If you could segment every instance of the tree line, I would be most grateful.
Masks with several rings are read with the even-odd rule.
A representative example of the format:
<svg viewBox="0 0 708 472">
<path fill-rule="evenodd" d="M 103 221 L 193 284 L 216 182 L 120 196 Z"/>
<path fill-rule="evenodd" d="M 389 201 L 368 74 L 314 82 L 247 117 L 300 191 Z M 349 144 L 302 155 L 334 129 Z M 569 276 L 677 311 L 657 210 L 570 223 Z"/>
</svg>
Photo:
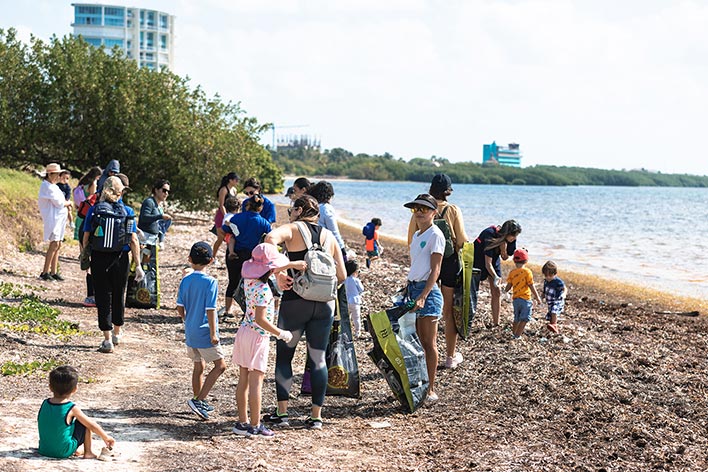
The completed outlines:
<svg viewBox="0 0 708 472">
<path fill-rule="evenodd" d="M 667 174 L 642 170 L 607 170 L 591 168 L 539 165 L 522 168 L 466 162 L 452 163 L 446 159 L 434 156 L 428 159 L 416 158 L 406 161 L 386 153 L 382 155 L 354 154 L 344 149 L 338 148 L 322 151 L 316 148 L 295 146 L 271 151 L 274 161 L 288 175 L 327 175 L 379 181 L 401 180 L 406 181 L 429 182 L 434 174 L 444 171 L 456 183 L 514 185 L 539 185 L 558 186 L 581 185 L 693 187 L 708 187 L 708 177 L 683 174 Z"/>
<path fill-rule="evenodd" d="M 191 87 L 188 80 L 166 70 L 152 71 L 138 67 L 136 62 L 124 57 L 119 49 L 109 51 L 91 46 L 79 37 L 53 38 L 47 43 L 33 37 L 28 46 L 18 39 L 16 30 L 0 30 L 0 161 L 3 166 L 13 168 L 43 168 L 48 162 L 58 162 L 78 176 L 94 165 L 105 166 L 112 158 L 121 161 L 121 170 L 129 176 L 134 189 L 147 195 L 155 178 L 166 178 L 171 182 L 175 197 L 185 208 L 200 209 L 212 207 L 222 175 L 235 170 L 242 178 L 259 177 L 265 192 L 279 191 L 282 187 L 282 173 L 272 160 L 270 154 L 259 142 L 259 137 L 269 126 L 247 116 L 237 103 L 225 102 L 218 96 L 208 97 L 200 87 Z"/>
</svg>

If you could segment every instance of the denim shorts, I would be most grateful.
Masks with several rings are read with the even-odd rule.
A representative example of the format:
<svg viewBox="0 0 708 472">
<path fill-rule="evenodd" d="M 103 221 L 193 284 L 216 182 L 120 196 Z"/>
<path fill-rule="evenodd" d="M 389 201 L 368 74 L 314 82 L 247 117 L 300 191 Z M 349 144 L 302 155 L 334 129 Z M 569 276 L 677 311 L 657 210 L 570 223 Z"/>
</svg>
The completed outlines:
<svg viewBox="0 0 708 472">
<path fill-rule="evenodd" d="M 528 300 L 520 298 L 513 299 L 514 321 L 515 323 L 520 322 L 527 322 L 531 320 L 532 308 L 533 304 L 531 300 Z"/>
<path fill-rule="evenodd" d="M 439 320 L 442 316 L 443 301 L 442 294 L 438 286 L 434 285 L 427 297 L 423 308 L 416 311 L 417 318 L 428 317 L 435 317 Z M 419 282 L 408 282 L 407 291 L 409 299 L 415 301 L 425 287 L 427 281 L 421 281 Z"/>
</svg>

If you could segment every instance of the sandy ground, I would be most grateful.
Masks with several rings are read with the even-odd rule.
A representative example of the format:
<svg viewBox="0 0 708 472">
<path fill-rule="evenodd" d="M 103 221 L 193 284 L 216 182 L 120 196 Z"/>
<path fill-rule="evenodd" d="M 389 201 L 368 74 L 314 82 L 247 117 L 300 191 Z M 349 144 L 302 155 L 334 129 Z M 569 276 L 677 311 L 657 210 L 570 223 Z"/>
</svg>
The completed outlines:
<svg viewBox="0 0 708 472">
<path fill-rule="evenodd" d="M 327 398 L 324 409 L 325 427 L 320 433 L 302 429 L 310 398 L 297 396 L 300 376 L 296 376 L 291 405 L 292 428 L 280 431 L 272 440 L 243 440 L 230 433 L 237 414 L 234 396 L 238 372 L 231 368 L 219 379 L 209 398 L 217 412 L 209 422 L 200 421 L 189 409 L 191 364 L 184 354 L 183 334 L 175 309 L 176 290 L 190 245 L 198 239 L 212 241 L 209 219 L 187 214 L 177 219 L 161 257 L 162 307 L 158 310 L 128 309 L 125 342 L 112 354 L 99 354 L 95 309 L 82 307 L 84 280 L 76 262 L 77 246 L 68 245 L 63 251 L 62 266 L 66 282 L 48 283 L 37 280 L 44 254 L 27 252 L 2 261 L 1 281 L 47 287 L 41 298 L 62 310 L 62 318 L 78 322 L 87 335 L 66 339 L 0 330 L 0 362 L 56 359 L 79 368 L 82 380 L 74 400 L 118 441 L 115 450 L 121 454 L 114 462 L 45 459 L 37 454 L 36 413 L 48 393 L 46 373 L 1 377 L 0 471 L 58 470 L 374 470 L 492 470 L 497 471 L 530 470 L 708 470 L 708 393 L 706 380 L 708 337 L 705 318 L 654 314 L 659 307 L 573 285 L 559 335 L 551 335 L 540 322 L 531 323 L 522 342 L 509 341 L 510 304 L 503 305 L 504 327 L 494 330 L 486 329 L 488 293 L 482 289 L 479 318 L 469 339 L 458 346 L 466 360 L 456 371 L 438 369 L 439 403 L 408 416 L 402 412 L 380 374 L 366 356 L 369 340 L 355 342 L 363 386 L 361 399 Z M 368 292 L 364 314 L 388 307 L 390 295 L 404 282 L 408 262 L 406 249 L 390 242 L 383 259 L 360 276 Z M 272 361 L 264 385 L 263 412 L 275 405 Z M 221 325 L 222 340 L 229 355 L 237 323 L 232 318 Z M 349 245 L 361 255 L 363 241 L 357 230 L 344 230 Z M 225 289 L 226 273 L 222 264 L 209 270 Z M 304 349 L 300 344 L 295 372 L 302 372 Z M 93 451 L 98 453 L 102 442 L 96 438 Z M 441 353 L 444 346 L 441 332 L 438 343 Z"/>
</svg>

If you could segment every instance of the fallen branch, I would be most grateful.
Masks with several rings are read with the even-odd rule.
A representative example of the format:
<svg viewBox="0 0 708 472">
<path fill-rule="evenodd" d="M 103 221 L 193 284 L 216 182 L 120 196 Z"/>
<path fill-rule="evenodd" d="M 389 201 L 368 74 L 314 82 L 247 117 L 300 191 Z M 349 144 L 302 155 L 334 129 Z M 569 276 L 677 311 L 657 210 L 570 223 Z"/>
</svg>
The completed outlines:
<svg viewBox="0 0 708 472">
<path fill-rule="evenodd" d="M 699 311 L 676 312 L 674 311 L 656 311 L 653 313 L 657 314 L 672 315 L 687 316 L 696 317 L 700 315 Z"/>
</svg>

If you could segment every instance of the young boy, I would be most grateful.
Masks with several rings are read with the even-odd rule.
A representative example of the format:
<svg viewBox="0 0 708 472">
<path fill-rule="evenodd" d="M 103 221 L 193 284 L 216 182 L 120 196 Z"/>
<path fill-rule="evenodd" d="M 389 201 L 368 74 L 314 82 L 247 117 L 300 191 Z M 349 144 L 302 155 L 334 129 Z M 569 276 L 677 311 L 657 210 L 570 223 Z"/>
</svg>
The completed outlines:
<svg viewBox="0 0 708 472">
<path fill-rule="evenodd" d="M 514 320 L 512 326 L 513 339 L 518 339 L 524 331 L 525 326 L 531 318 L 533 303 L 531 300 L 532 293 L 536 302 L 540 304 L 540 298 L 533 283 L 533 274 L 525 265 L 528 261 L 528 252 L 524 249 L 516 249 L 513 255 L 513 258 L 516 268 L 509 273 L 507 286 L 503 289 L 507 292 L 513 287 L 513 296 Z"/>
<path fill-rule="evenodd" d="M 567 289 L 563 281 L 557 277 L 557 265 L 552 261 L 547 261 L 542 268 L 542 272 L 544 276 L 543 295 L 548 305 L 548 312 L 545 319 L 549 321 L 547 328 L 554 333 L 558 333 L 557 319 L 564 309 L 564 304 L 567 293 Z"/>
<path fill-rule="evenodd" d="M 348 308 L 353 330 L 353 335 L 355 339 L 359 338 L 361 333 L 361 307 L 362 299 L 361 297 L 364 292 L 364 288 L 358 276 L 359 268 L 358 263 L 354 260 L 347 260 L 345 263 L 347 277 L 344 282 L 347 296 Z"/>
<path fill-rule="evenodd" d="M 177 299 L 177 310 L 184 323 L 188 357 L 194 362 L 192 378 L 193 398 L 187 402 L 193 412 L 206 421 L 214 409 L 205 399 L 218 378 L 226 369 L 222 348 L 219 341 L 218 320 L 216 312 L 218 289 L 217 281 L 203 271 L 214 260 L 211 246 L 202 240 L 193 245 L 188 258 L 193 271 L 184 277 L 180 284 Z M 214 366 L 204 380 L 203 376 L 206 362 L 213 362 Z"/>
<path fill-rule="evenodd" d="M 84 414 L 79 407 L 68 399 L 77 391 L 78 373 L 76 369 L 70 366 L 61 366 L 52 370 L 49 375 L 49 386 L 53 396 L 43 402 L 38 415 L 39 445 L 39 453 L 45 456 L 57 458 L 67 458 L 78 454 L 76 449 L 83 444 L 83 459 L 89 459 L 96 458 L 92 451 L 92 433 L 99 435 L 109 449 L 116 443 L 114 439 L 106 434 L 101 426 Z"/>
<path fill-rule="evenodd" d="M 371 261 L 377 259 L 380 255 L 383 249 L 378 240 L 379 239 L 378 230 L 382 225 L 381 219 L 377 218 L 372 218 L 371 222 L 366 224 L 362 231 L 365 236 L 365 249 L 367 254 L 366 263 L 368 269 L 371 265 Z"/>
</svg>

